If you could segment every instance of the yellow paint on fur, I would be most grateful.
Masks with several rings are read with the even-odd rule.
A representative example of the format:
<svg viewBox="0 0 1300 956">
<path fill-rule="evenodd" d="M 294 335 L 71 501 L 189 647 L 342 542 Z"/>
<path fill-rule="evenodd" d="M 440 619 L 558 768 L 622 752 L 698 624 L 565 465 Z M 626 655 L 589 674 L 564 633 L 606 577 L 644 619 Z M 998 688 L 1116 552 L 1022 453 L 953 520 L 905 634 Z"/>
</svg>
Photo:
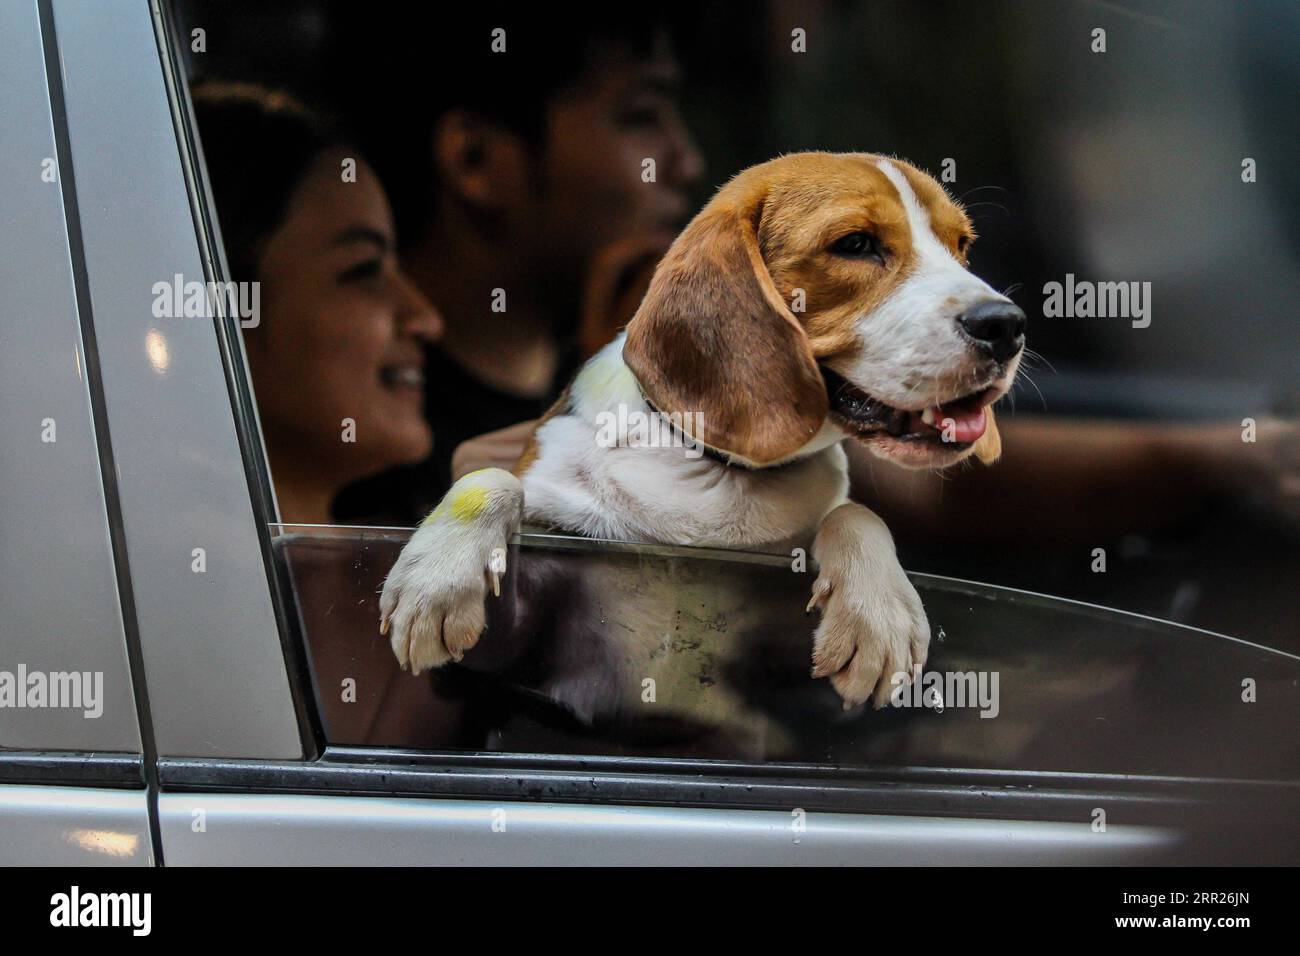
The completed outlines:
<svg viewBox="0 0 1300 956">
<path fill-rule="evenodd" d="M 602 411 L 618 401 L 633 401 L 638 395 L 635 380 L 622 359 L 621 351 L 607 347 L 588 362 L 574 383 L 574 396 L 583 406 Z"/>
<path fill-rule="evenodd" d="M 429 524 L 447 515 L 461 522 L 473 521 L 487 506 L 490 492 L 488 488 L 476 485 L 470 480 L 492 469 L 480 469 L 462 477 L 424 520 L 422 524 Z"/>
<path fill-rule="evenodd" d="M 448 506 L 451 514 L 457 521 L 468 522 L 474 520 L 486 507 L 488 503 L 489 493 L 485 488 L 472 486 L 458 491 L 454 490 L 448 497 Z"/>
</svg>

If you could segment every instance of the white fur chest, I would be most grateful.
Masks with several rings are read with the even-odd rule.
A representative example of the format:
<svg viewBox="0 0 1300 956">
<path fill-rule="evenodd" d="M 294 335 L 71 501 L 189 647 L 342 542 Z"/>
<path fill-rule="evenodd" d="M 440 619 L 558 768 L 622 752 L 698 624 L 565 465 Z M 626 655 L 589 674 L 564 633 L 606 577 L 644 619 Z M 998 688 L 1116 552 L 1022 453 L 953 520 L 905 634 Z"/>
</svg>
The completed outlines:
<svg viewBox="0 0 1300 956">
<path fill-rule="evenodd" d="M 641 422 L 652 413 L 621 359 L 621 337 L 591 360 L 573 384 L 569 412 L 549 419 L 537 431 L 538 456 L 523 475 L 526 521 L 592 537 L 738 549 L 779 550 L 809 542 L 823 516 L 845 499 L 848 487 L 846 457 L 837 443 L 784 466 L 760 470 L 728 467 L 680 444 L 667 429 L 660 429 L 650 441 L 627 434 L 626 422 Z M 621 423 L 610 441 L 609 422 Z"/>
</svg>

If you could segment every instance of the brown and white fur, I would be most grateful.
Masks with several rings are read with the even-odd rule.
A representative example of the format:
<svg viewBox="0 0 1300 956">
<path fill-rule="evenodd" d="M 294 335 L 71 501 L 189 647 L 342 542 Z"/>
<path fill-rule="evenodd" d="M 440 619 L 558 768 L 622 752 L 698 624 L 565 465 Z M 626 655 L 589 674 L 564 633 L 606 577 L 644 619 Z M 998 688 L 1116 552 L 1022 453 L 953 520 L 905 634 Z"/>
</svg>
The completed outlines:
<svg viewBox="0 0 1300 956">
<path fill-rule="evenodd" d="M 784 552 L 810 544 L 819 569 L 809 606 L 822 610 L 812 644 L 813 675 L 829 677 L 846 704 L 888 701 L 893 674 L 917 675 L 926 661 L 930 630 L 920 599 L 898 561 L 890 532 L 870 508 L 849 501 L 845 437 L 858 439 L 880 456 L 908 467 L 944 467 L 973 454 L 990 463 L 1001 451 L 990 408 L 982 435 L 973 442 L 916 441 L 852 417 L 829 395 L 824 369 L 841 378 L 852 391 L 905 418 L 976 392 L 981 409 L 1006 394 L 1016 373 L 1020 353 L 994 361 L 963 334 L 956 318 L 975 305 L 1008 301 L 966 269 L 966 252 L 973 235 L 968 218 L 938 183 L 906 162 L 870 154 L 792 154 L 745 170 L 725 185 L 680 235 L 659 267 L 628 330 L 586 363 L 512 472 L 492 468 L 464 476 L 412 537 L 384 584 L 380 622 L 400 663 L 417 673 L 463 657 L 484 631 L 486 599 L 503 572 L 507 543 L 523 521 L 586 536 L 636 541 Z M 715 452 L 704 458 L 677 447 L 640 447 L 596 441 L 599 415 L 620 407 L 646 414 L 685 413 L 696 440 Z"/>
</svg>

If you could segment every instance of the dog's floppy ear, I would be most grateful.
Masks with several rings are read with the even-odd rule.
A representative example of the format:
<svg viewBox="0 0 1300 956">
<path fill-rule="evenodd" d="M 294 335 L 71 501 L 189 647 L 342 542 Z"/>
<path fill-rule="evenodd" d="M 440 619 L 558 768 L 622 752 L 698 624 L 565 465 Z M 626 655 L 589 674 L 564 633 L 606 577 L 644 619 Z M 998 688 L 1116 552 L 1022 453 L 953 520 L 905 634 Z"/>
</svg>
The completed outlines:
<svg viewBox="0 0 1300 956">
<path fill-rule="evenodd" d="M 666 414 L 682 413 L 683 422 L 697 421 L 692 437 L 747 464 L 762 465 L 785 459 L 813 438 L 820 429 L 828 410 L 826 390 L 805 332 L 778 293 L 759 250 L 758 227 L 763 207 L 762 196 L 739 202 L 715 199 L 680 235 L 658 267 L 639 308 L 628 327 L 623 357 L 652 404 Z"/>
<path fill-rule="evenodd" d="M 992 406 L 985 409 L 986 421 L 986 428 L 984 433 L 975 443 L 973 447 L 973 454 L 985 465 L 991 465 L 997 461 L 1001 454 L 1001 441 Z"/>
</svg>

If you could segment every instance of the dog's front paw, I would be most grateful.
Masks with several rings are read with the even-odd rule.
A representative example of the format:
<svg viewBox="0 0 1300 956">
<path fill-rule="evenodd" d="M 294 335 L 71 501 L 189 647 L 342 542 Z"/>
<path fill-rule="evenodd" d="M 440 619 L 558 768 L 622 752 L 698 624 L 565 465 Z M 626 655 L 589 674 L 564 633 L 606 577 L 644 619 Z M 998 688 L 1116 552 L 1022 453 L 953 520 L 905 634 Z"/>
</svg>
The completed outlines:
<svg viewBox="0 0 1300 956">
<path fill-rule="evenodd" d="M 518 530 L 524 495 L 519 480 L 502 469 L 488 469 L 467 475 L 457 482 L 409 540 L 388 576 L 380 598 L 381 633 L 390 636 L 392 649 L 401 667 L 417 674 L 463 657 L 464 653 L 476 644 L 485 626 L 485 601 L 488 590 L 499 596 L 509 538 Z"/>
<path fill-rule="evenodd" d="M 828 677 L 848 708 L 871 700 L 877 710 L 889 701 L 895 685 L 895 675 L 902 674 L 908 682 L 918 676 L 927 658 L 931 629 L 919 596 L 899 564 L 888 531 L 875 515 L 859 505 L 844 505 L 829 514 L 818 533 L 815 551 L 820 569 L 807 610 L 820 608 L 822 616 L 814 635 L 813 677 Z"/>
</svg>

